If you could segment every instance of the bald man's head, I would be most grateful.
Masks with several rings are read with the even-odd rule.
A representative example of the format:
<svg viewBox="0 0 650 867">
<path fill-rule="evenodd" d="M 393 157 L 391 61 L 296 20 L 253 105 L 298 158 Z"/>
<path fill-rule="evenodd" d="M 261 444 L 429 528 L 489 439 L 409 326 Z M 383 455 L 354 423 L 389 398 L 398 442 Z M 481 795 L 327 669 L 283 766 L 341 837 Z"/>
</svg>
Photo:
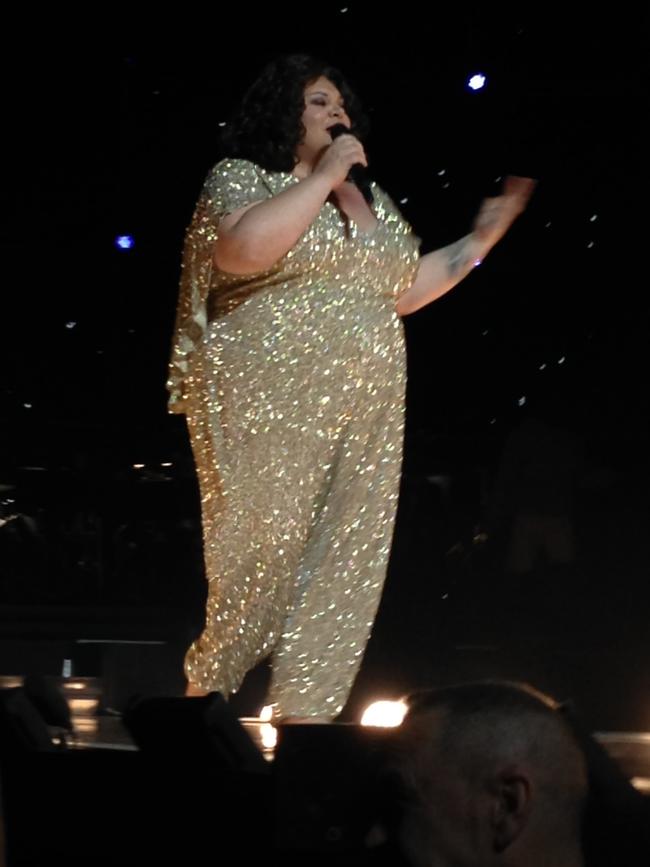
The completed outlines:
<svg viewBox="0 0 650 867">
<path fill-rule="evenodd" d="M 527 686 L 509 683 L 481 682 L 422 692 L 411 697 L 407 715 L 396 736 L 395 767 L 404 806 L 402 836 L 405 848 L 415 865 L 446 865 L 517 864 L 516 857 L 521 851 L 521 863 L 535 864 L 534 849 L 544 845 L 573 854 L 579 845 L 582 814 L 586 797 L 587 775 L 582 753 L 554 700 Z M 570 859 L 566 863 L 581 863 Z"/>
</svg>

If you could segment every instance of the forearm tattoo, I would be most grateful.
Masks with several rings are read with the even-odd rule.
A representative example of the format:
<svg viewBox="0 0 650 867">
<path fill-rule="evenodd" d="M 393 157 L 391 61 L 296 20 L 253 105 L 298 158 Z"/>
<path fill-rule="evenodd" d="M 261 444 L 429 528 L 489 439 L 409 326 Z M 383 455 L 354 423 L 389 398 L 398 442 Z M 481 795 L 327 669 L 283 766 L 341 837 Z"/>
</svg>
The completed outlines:
<svg viewBox="0 0 650 867">
<path fill-rule="evenodd" d="M 456 277 L 458 273 L 475 264 L 470 254 L 468 238 L 461 238 L 461 239 L 449 245 L 443 249 L 447 264 L 447 270 L 450 277 Z"/>
</svg>

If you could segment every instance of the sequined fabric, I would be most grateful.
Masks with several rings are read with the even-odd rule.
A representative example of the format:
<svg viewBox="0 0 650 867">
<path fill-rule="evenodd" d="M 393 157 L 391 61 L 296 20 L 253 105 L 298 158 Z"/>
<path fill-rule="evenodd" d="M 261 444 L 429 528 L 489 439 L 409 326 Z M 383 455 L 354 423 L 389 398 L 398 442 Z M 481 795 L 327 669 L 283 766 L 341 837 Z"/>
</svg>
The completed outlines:
<svg viewBox="0 0 650 867">
<path fill-rule="evenodd" d="M 380 598 L 392 537 L 401 465 L 405 361 L 402 323 L 394 311 L 395 300 L 414 280 L 418 259 L 417 240 L 386 194 L 374 185 L 376 229 L 365 235 L 329 201 L 291 251 L 266 272 L 244 277 L 225 274 L 210 265 L 220 217 L 246 204 L 267 198 L 300 181 L 289 173 L 268 172 L 245 160 L 224 160 L 210 172 L 186 237 L 183 271 L 170 370 L 170 411 L 186 413 L 201 492 L 205 566 L 209 585 L 205 630 L 188 652 L 184 666 L 190 682 L 226 694 L 238 688 L 246 672 L 272 652 L 271 700 L 277 715 L 333 717 L 342 709 L 361 661 Z"/>
</svg>

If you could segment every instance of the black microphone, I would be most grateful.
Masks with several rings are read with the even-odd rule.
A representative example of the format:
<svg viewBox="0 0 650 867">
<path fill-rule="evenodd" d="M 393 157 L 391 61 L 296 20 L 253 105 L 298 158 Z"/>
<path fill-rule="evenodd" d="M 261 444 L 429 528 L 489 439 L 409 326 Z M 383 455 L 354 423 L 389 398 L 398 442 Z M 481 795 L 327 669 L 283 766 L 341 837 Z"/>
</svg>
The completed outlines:
<svg viewBox="0 0 650 867">
<path fill-rule="evenodd" d="M 372 204 L 374 200 L 371 188 L 371 182 L 365 166 L 360 163 L 356 163 L 350 168 L 347 180 L 355 184 L 362 194 L 368 204 Z M 352 135 L 351 131 L 343 124 L 337 124 L 328 129 L 333 140 L 344 134 Z"/>
</svg>

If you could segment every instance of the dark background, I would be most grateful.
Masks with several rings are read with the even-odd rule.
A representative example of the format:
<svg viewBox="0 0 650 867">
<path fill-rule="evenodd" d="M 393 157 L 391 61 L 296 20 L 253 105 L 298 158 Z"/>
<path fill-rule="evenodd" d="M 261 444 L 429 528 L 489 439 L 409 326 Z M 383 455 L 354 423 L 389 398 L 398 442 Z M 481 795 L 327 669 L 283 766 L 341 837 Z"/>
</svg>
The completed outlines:
<svg viewBox="0 0 650 867">
<path fill-rule="evenodd" d="M 2 295 L 0 477 L 0 666 L 5 674 L 60 671 L 62 658 L 73 657 L 77 672 L 109 674 L 127 690 L 134 663 L 78 640 L 155 640 L 159 651 L 139 655 L 138 688 L 177 689 L 183 649 L 200 627 L 203 592 L 198 494 L 184 418 L 167 415 L 164 387 L 184 232 L 205 174 L 219 156 L 217 133 L 263 64 L 278 52 L 312 52 L 340 66 L 369 109 L 373 129 L 367 146 L 373 175 L 394 197 L 429 251 L 465 235 L 480 201 L 509 172 L 541 180 L 529 209 L 481 267 L 444 299 L 405 320 L 409 360 L 404 479 L 391 568 L 377 625 L 350 707 L 423 684 L 494 675 L 520 678 L 578 703 L 594 728 L 650 728 L 648 605 L 648 332 L 646 139 L 647 21 L 628 3 L 604 13 L 455 11 L 404 3 L 377 11 L 362 6 L 282 4 L 268 9 L 155 11 L 144 27 L 108 6 L 95 21 L 57 17 L 8 26 L 4 56 L 5 204 L 0 240 L 5 281 Z M 512 516 L 495 517 L 495 494 L 505 443 L 543 396 L 553 404 L 553 424 L 576 443 L 575 484 L 570 515 L 578 543 L 575 561 L 562 569 L 541 560 L 530 573 L 513 575 L 504 568 Z M 241 707 L 258 706 L 262 674 L 252 680 Z M 466 82 L 477 71 L 488 76 L 485 89 L 473 93 Z M 120 251 L 114 239 L 132 234 L 135 248 Z"/>
</svg>

